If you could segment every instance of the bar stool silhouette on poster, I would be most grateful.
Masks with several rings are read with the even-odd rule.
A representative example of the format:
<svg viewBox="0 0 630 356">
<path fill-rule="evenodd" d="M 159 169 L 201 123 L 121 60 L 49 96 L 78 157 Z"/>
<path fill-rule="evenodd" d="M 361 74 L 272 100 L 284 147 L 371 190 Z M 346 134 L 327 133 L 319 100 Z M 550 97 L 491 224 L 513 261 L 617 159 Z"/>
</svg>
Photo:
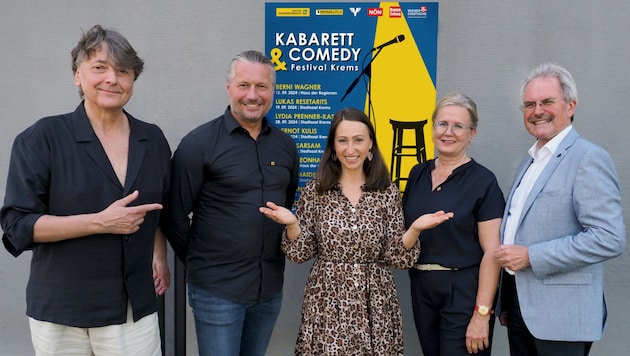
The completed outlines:
<svg viewBox="0 0 630 356">
<path fill-rule="evenodd" d="M 390 167 L 392 181 L 397 187 L 403 191 L 400 186 L 401 181 L 405 181 L 409 178 L 401 176 L 401 166 L 404 157 L 415 157 L 418 163 L 426 162 L 426 150 L 424 134 L 424 130 L 427 120 L 415 121 L 397 121 L 390 118 L 390 124 L 392 125 L 393 133 L 392 147 L 391 168 Z M 415 140 L 414 144 L 404 142 L 404 134 L 405 130 L 413 130 Z"/>
</svg>

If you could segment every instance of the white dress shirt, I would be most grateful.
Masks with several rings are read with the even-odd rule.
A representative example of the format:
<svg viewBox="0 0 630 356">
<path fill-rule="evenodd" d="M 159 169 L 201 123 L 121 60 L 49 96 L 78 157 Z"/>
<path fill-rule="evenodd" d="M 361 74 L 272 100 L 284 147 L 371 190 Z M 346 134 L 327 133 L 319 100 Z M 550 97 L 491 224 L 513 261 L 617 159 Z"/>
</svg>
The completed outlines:
<svg viewBox="0 0 630 356">
<path fill-rule="evenodd" d="M 555 136 L 541 148 L 538 148 L 538 140 L 533 144 L 528 151 L 533 160 L 521 180 L 513 195 L 508 208 L 508 214 L 504 230 L 503 241 L 503 245 L 514 244 L 515 236 L 518 223 L 520 219 L 525 202 L 533 186 L 543 170 L 548 163 L 562 141 L 572 128 L 572 125 L 570 125 Z M 514 272 L 506 268 L 507 273 L 514 274 Z"/>
</svg>

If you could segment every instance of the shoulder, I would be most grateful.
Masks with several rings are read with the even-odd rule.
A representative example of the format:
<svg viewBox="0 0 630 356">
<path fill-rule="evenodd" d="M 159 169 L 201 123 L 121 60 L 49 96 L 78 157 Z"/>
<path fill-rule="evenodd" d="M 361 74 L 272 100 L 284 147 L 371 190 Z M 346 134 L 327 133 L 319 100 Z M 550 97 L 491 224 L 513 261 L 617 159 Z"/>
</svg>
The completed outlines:
<svg viewBox="0 0 630 356">
<path fill-rule="evenodd" d="M 400 191 L 396 185 L 394 183 L 390 183 L 388 187 L 385 189 L 385 193 L 388 195 L 398 196 L 400 195 Z"/>
<path fill-rule="evenodd" d="M 27 141 L 33 138 L 40 139 L 47 136 L 55 135 L 63 130 L 69 130 L 70 124 L 70 114 L 63 114 L 61 115 L 49 116 L 41 118 L 18 134 L 15 140 L 16 142 Z"/>
<path fill-rule="evenodd" d="M 470 167 L 471 170 L 475 175 L 488 180 L 492 181 L 496 181 L 496 177 L 494 173 L 489 169 L 483 165 L 472 159 Z"/>
<path fill-rule="evenodd" d="M 611 156 L 607 150 L 595 143 L 580 136 L 579 136 L 569 144 L 558 148 L 557 154 L 567 154 L 567 158 L 569 158 L 575 162 L 580 162 L 580 164 L 586 164 L 590 165 L 593 161 L 597 165 L 604 165 L 615 166 Z"/>
<path fill-rule="evenodd" d="M 434 161 L 435 160 L 431 159 L 430 160 L 420 163 L 419 163 L 412 167 L 410 171 L 410 177 L 419 175 L 423 172 L 428 170 L 430 171 L 434 166 Z"/>
<path fill-rule="evenodd" d="M 307 183 L 303 186 L 302 190 L 302 194 L 306 193 L 311 194 L 315 192 L 317 187 L 317 179 L 315 178 L 308 180 Z"/>
<path fill-rule="evenodd" d="M 591 141 L 580 136 L 575 140 L 574 145 L 578 150 L 578 151 L 603 153 L 607 155 L 608 155 L 608 153 L 604 148 L 597 144 Z"/>
<path fill-rule="evenodd" d="M 317 179 L 315 178 L 310 179 L 312 180 L 307 181 L 301 190 L 300 197 L 299 199 L 304 203 L 309 204 L 313 203 L 318 193 L 317 192 Z"/>
<path fill-rule="evenodd" d="M 194 146 L 206 144 L 213 142 L 220 136 L 220 131 L 223 126 L 224 128 L 223 120 L 224 122 L 224 116 L 221 116 L 214 119 L 204 123 L 196 127 L 187 133 L 181 140 L 179 146 Z"/>
</svg>

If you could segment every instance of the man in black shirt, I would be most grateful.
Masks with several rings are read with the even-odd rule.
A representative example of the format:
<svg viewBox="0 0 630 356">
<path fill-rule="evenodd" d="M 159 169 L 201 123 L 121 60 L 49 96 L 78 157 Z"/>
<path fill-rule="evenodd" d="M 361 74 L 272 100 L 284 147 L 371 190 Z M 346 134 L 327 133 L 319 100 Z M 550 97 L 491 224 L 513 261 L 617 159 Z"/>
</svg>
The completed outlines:
<svg viewBox="0 0 630 356">
<path fill-rule="evenodd" d="M 157 294 L 164 294 L 170 278 L 166 261 L 166 242 L 158 227 L 161 205 L 169 186 L 169 164 L 171 152 L 167 141 L 159 127 L 136 119 L 123 108 L 132 97 L 134 83 L 142 71 L 144 63 L 121 33 L 97 25 L 85 32 L 71 53 L 74 81 L 83 100 L 74 112 L 42 118 L 17 136 L 12 149 L 4 205 L 0 211 L 4 246 L 16 257 L 25 251 L 32 250 L 31 268 L 26 293 L 27 314 L 34 348 L 37 355 L 137 355 L 158 356 L 162 354 L 159 331 Z"/>
<path fill-rule="evenodd" d="M 269 123 L 265 116 L 272 105 L 275 86 L 275 71 L 269 59 L 259 52 L 247 50 L 234 58 L 229 68 L 226 87 L 231 102 L 223 115 L 195 129 L 183 138 L 172 158 L 172 193 L 167 209 L 168 223 L 164 224 L 170 242 L 179 258 L 186 263 L 189 300 L 195 318 L 199 355 L 264 355 L 281 306 L 284 265 L 285 259 L 280 249 L 280 240 L 284 225 L 278 224 L 259 213 L 258 208 L 270 201 L 282 202 L 285 207 L 291 208 L 297 187 L 299 163 L 296 146 L 291 137 Z"/>
</svg>

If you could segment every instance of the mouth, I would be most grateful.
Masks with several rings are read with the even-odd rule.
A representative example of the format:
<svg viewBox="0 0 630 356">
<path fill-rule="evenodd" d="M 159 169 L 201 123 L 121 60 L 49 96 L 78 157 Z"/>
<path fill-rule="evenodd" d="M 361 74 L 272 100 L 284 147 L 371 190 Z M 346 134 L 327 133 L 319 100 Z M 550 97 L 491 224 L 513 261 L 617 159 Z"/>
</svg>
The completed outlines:
<svg viewBox="0 0 630 356">
<path fill-rule="evenodd" d="M 242 103 L 242 105 L 249 109 L 255 109 L 259 108 L 262 104 L 258 103 Z"/>
<path fill-rule="evenodd" d="M 541 119 L 539 120 L 534 120 L 529 122 L 534 125 L 539 125 L 546 124 L 551 122 L 551 119 Z"/>
<path fill-rule="evenodd" d="M 114 95 L 118 94 L 122 94 L 118 91 L 116 91 L 105 89 L 100 89 L 100 91 L 105 93 L 106 94 Z"/>
<path fill-rule="evenodd" d="M 454 140 L 449 140 L 442 139 L 440 140 L 443 144 L 447 144 L 449 145 L 454 144 L 457 142 Z"/>
<path fill-rule="evenodd" d="M 359 156 L 345 156 L 346 161 L 349 163 L 354 163 L 359 161 Z"/>
<path fill-rule="evenodd" d="M 551 116 L 547 115 L 543 115 L 543 116 L 528 120 L 529 123 L 536 126 L 539 125 L 547 124 L 551 122 L 553 118 Z"/>
</svg>

